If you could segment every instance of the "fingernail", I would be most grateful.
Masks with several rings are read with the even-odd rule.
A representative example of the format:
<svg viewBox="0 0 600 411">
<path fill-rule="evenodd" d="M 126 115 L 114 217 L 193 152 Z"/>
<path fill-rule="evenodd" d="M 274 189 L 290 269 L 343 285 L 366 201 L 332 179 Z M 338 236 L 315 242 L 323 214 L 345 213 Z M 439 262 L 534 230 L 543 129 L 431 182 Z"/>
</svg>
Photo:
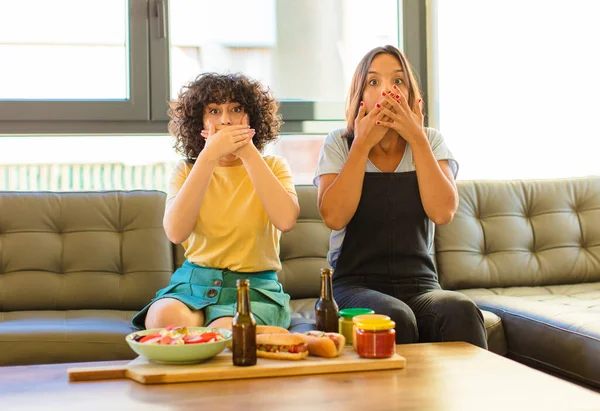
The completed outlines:
<svg viewBox="0 0 600 411">
<path fill-rule="evenodd" d="M 400 97 L 397 93 L 395 97 L 398 99 Z"/>
<path fill-rule="evenodd" d="M 394 89 L 398 89 L 396 85 L 393 86 Z"/>
<path fill-rule="evenodd" d="M 384 92 L 382 92 L 382 96 L 386 96 L 386 93 Z"/>
<path fill-rule="evenodd" d="M 376 121 L 376 125 L 380 125 L 380 121 Z"/>
<path fill-rule="evenodd" d="M 377 108 L 380 108 L 381 106 L 378 102 L 376 105 Z"/>
<path fill-rule="evenodd" d="M 364 107 L 364 103 L 362 100 L 360 103 L 361 108 L 363 105 Z"/>
<path fill-rule="evenodd" d="M 421 103 L 422 101 L 422 99 L 420 99 L 419 98 L 418 103 Z"/>
</svg>

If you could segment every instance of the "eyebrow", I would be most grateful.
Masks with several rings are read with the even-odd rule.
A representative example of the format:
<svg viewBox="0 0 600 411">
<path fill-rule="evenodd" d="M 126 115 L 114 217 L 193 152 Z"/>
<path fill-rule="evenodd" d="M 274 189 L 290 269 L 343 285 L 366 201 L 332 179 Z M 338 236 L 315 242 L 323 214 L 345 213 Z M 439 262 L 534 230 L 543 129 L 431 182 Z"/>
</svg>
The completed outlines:
<svg viewBox="0 0 600 411">
<path fill-rule="evenodd" d="M 207 107 L 211 106 L 215 106 L 219 107 L 221 105 L 226 103 L 221 103 L 221 104 L 214 102 L 212 102 L 207 104 Z M 228 104 L 236 106 L 235 105 L 241 106 L 241 103 L 237 102 L 229 102 Z"/>
<path fill-rule="evenodd" d="M 375 71 L 368 71 L 367 75 L 368 74 L 381 74 Z M 403 70 L 401 69 L 397 69 L 399 70 L 394 70 L 394 72 L 403 72 Z"/>
</svg>

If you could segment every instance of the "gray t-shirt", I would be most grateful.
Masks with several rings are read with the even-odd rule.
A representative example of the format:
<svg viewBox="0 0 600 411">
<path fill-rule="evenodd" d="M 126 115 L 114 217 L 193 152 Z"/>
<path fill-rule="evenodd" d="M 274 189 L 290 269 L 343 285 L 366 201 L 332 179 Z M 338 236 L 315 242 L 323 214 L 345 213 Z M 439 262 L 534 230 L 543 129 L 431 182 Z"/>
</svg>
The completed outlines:
<svg viewBox="0 0 600 411">
<path fill-rule="evenodd" d="M 347 140 L 342 137 L 345 129 L 338 129 L 331 132 L 326 138 L 323 146 L 321 150 L 318 164 L 313 182 L 318 187 L 319 177 L 324 174 L 339 174 L 349 154 L 349 149 Z M 446 145 L 441 134 L 438 130 L 431 128 L 426 128 L 429 142 L 436 160 L 448 160 L 455 178 L 458 172 L 458 164 L 450 151 Z M 345 228 L 338 230 L 333 230 L 330 239 L 330 245 L 327 257 L 329 263 L 334 269 L 340 253 L 345 233 Z M 413 161 L 412 151 L 409 144 L 406 144 L 405 152 L 400 163 L 395 171 L 396 173 L 416 171 Z M 434 227 L 433 221 L 429 220 L 429 231 L 428 246 L 430 250 L 433 243 Z M 368 159 L 365 172 L 381 172 Z"/>
</svg>

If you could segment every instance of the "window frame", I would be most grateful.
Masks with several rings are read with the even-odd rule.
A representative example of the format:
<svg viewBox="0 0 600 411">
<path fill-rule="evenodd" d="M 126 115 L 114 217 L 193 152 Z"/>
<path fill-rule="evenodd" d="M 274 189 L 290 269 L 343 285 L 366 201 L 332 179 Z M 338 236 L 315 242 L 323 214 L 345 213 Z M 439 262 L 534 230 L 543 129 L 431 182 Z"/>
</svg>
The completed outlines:
<svg viewBox="0 0 600 411">
<path fill-rule="evenodd" d="M 130 13 L 129 24 L 129 42 L 130 100 L 123 101 L 0 101 L 0 135 L 167 135 L 168 116 L 167 109 L 170 98 L 169 59 L 168 0 L 128 0 Z M 398 13 L 398 43 L 404 51 L 415 70 L 425 96 L 427 96 L 427 68 L 426 3 L 420 1 L 396 0 Z M 345 101 L 280 100 L 280 110 L 284 123 L 280 134 L 312 133 L 316 130 L 331 130 L 330 126 L 344 121 Z"/>
</svg>

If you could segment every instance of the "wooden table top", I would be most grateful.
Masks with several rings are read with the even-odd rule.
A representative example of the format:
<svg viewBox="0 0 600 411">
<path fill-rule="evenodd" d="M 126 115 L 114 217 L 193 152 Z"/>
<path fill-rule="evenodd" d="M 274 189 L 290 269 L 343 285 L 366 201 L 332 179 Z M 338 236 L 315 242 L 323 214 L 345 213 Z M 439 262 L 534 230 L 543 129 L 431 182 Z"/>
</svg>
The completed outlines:
<svg viewBox="0 0 600 411">
<path fill-rule="evenodd" d="M 210 382 L 152 385 L 144 385 L 128 380 L 116 380 L 69 383 L 66 370 L 72 366 L 122 364 L 127 362 L 40 365 L 13 367 L 0 367 L 0 410 L 42 409 L 47 410 L 206 410 L 215 411 L 324 410 L 329 411 L 452 410 L 460 411 L 479 410 L 561 410 L 600 410 L 600 394 L 564 381 L 465 343 L 423 344 L 399 345 L 396 351 L 407 359 L 406 368 L 401 370 L 380 371 Z"/>
</svg>

